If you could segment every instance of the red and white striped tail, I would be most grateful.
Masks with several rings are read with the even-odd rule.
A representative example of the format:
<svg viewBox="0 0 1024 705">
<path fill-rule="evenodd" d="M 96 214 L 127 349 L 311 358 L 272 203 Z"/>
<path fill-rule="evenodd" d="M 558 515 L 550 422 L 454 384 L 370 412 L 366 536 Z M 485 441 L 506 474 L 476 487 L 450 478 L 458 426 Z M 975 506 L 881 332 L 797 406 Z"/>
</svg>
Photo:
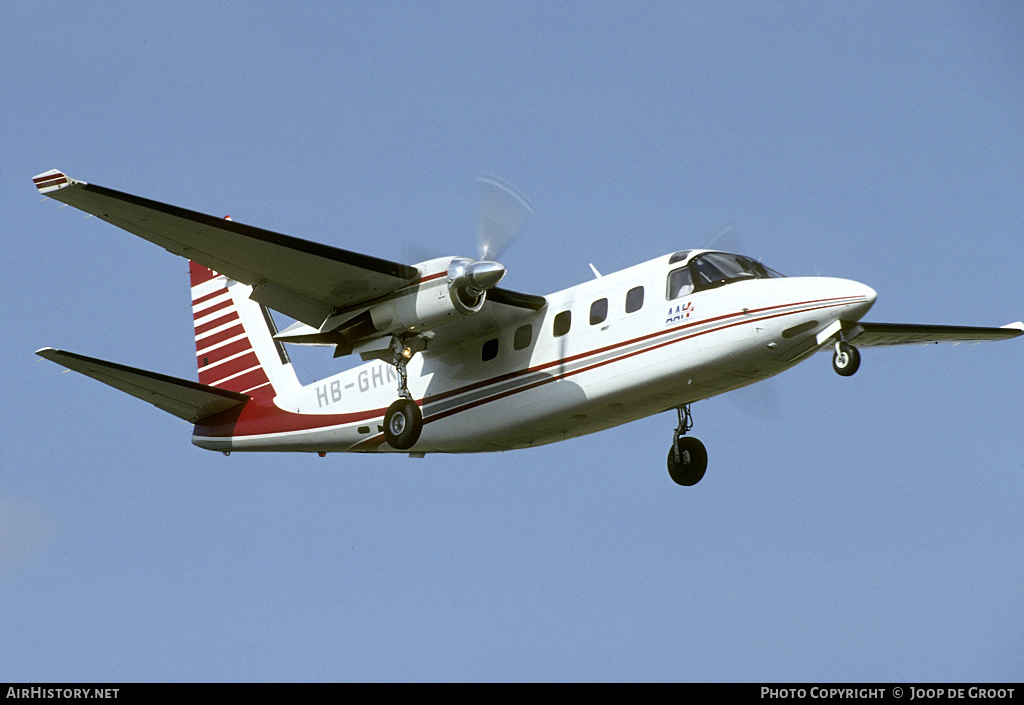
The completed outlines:
<svg viewBox="0 0 1024 705">
<path fill-rule="evenodd" d="M 298 382 L 283 346 L 272 338 L 276 331 L 273 321 L 266 309 L 249 298 L 252 289 L 194 262 L 189 262 L 199 382 L 210 386 L 246 394 L 256 399 L 269 399 L 299 386 Z"/>
</svg>

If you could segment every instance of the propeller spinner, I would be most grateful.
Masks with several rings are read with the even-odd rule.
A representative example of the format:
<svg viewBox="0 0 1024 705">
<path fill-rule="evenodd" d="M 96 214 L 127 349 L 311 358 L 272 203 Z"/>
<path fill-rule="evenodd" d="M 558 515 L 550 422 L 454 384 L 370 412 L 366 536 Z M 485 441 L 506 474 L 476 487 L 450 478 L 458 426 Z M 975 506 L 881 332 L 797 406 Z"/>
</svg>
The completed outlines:
<svg viewBox="0 0 1024 705">
<path fill-rule="evenodd" d="M 483 304 L 486 291 L 497 285 L 505 274 L 505 267 L 499 263 L 491 261 L 474 261 L 464 258 L 454 258 L 448 266 L 448 284 L 452 302 L 460 312 L 465 314 L 477 312 Z"/>
</svg>

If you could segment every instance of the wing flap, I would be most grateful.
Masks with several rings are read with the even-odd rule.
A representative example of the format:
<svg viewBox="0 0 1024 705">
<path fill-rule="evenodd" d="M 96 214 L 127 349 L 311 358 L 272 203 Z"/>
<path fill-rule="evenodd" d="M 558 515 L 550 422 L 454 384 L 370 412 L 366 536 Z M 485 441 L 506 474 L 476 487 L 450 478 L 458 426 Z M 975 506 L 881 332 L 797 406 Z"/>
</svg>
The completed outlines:
<svg viewBox="0 0 1024 705">
<path fill-rule="evenodd" d="M 160 409 L 192 423 L 239 405 L 250 399 L 247 395 L 220 389 L 194 382 L 52 348 L 44 348 L 35 352 L 39 356 L 97 380 L 151 404 Z"/>
<path fill-rule="evenodd" d="M 86 212 L 158 245 L 175 254 L 195 261 L 235 280 L 254 287 L 253 298 L 259 301 L 272 301 L 276 310 L 310 325 L 319 326 L 332 311 L 352 307 L 390 293 L 416 280 L 420 273 L 413 267 L 289 236 L 226 219 L 203 214 L 99 186 L 70 179 L 60 172 L 53 169 L 32 179 L 41 193 Z"/>
<path fill-rule="evenodd" d="M 880 323 L 860 322 L 854 329 L 855 335 L 848 336 L 848 340 L 855 341 L 858 347 L 890 346 L 914 344 L 980 342 L 1002 340 L 1016 337 L 1024 334 L 1024 323 L 1019 322 L 1000 327 L 987 327 Z"/>
</svg>

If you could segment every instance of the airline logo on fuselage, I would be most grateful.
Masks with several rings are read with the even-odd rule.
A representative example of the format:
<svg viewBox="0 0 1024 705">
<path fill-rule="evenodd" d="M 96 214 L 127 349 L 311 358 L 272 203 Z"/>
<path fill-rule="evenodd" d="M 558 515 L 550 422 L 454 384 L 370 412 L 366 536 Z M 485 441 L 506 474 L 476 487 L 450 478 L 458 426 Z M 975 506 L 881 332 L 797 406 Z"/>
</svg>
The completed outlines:
<svg viewBox="0 0 1024 705">
<path fill-rule="evenodd" d="M 684 305 L 679 305 L 669 308 L 666 321 L 666 325 L 682 322 L 688 319 L 693 312 L 693 306 L 692 302 L 688 302 Z"/>
</svg>

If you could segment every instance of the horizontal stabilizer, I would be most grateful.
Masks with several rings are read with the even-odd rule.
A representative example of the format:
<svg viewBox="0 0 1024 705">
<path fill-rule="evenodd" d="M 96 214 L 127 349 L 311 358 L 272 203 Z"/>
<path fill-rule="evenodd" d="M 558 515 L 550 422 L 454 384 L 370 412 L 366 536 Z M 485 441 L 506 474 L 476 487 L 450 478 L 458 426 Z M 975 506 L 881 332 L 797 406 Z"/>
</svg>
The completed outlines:
<svg viewBox="0 0 1024 705">
<path fill-rule="evenodd" d="M 855 334 L 846 338 L 860 347 L 939 343 L 984 342 L 1013 338 L 1024 334 L 1024 323 L 1019 322 L 1000 327 L 987 327 L 877 323 L 861 322 L 854 328 Z"/>
<path fill-rule="evenodd" d="M 149 403 L 160 409 L 192 423 L 239 405 L 250 399 L 247 395 L 216 388 L 198 383 L 52 348 L 43 348 L 35 353 L 40 356 L 97 380 Z"/>
</svg>

